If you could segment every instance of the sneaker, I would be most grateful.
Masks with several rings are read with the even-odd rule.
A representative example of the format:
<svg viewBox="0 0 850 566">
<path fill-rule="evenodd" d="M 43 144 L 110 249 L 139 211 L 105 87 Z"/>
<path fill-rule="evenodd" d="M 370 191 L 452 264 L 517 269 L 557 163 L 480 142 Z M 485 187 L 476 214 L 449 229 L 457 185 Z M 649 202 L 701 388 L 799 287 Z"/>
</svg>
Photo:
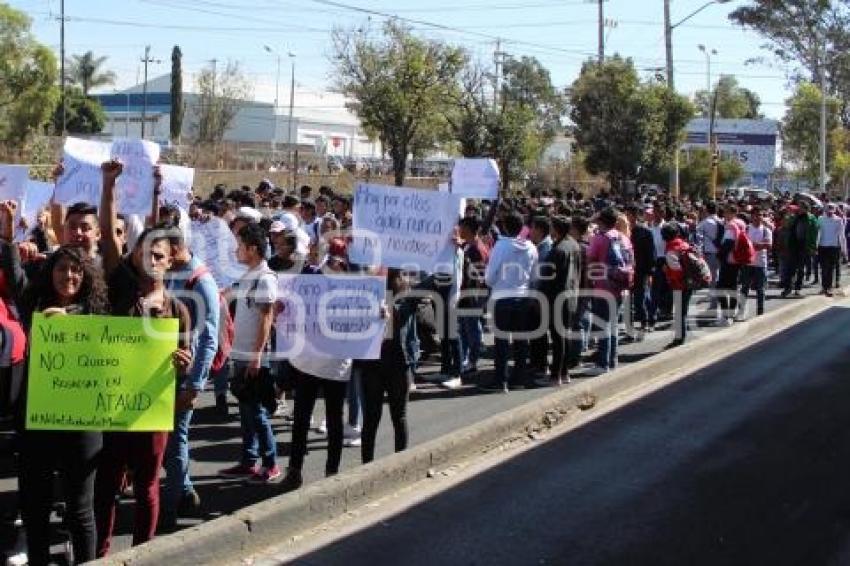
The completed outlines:
<svg viewBox="0 0 850 566">
<path fill-rule="evenodd" d="M 795 297 L 799 297 L 801 296 L 801 292 L 799 290 L 795 290 L 793 293 L 794 298 Z"/>
<path fill-rule="evenodd" d="M 491 392 L 508 393 L 509 391 L 507 384 L 496 381 L 492 381 L 485 383 L 478 385 L 478 389 L 484 392 Z"/>
<path fill-rule="evenodd" d="M 599 366 L 595 366 L 588 369 L 583 372 L 586 377 L 594 377 L 605 374 L 609 372 L 608 368 L 606 368 Z"/>
<path fill-rule="evenodd" d="M 360 428 L 356 426 L 352 426 L 346 423 L 344 429 L 344 440 L 343 444 L 347 447 L 356 447 L 361 445 L 361 432 Z"/>
<path fill-rule="evenodd" d="M 184 517 L 194 517 L 199 516 L 201 509 L 201 499 L 198 493 L 193 489 L 183 495 L 178 505 L 177 511 L 177 515 Z"/>
<path fill-rule="evenodd" d="M 281 491 L 286 492 L 293 491 L 299 489 L 303 483 L 301 472 L 292 468 L 288 468 L 287 473 L 283 480 L 280 483 Z"/>
<path fill-rule="evenodd" d="M 247 483 L 255 485 L 262 485 L 276 482 L 282 475 L 280 468 L 276 465 L 269 467 L 263 467 L 257 470 L 255 474 L 248 478 Z"/>
<path fill-rule="evenodd" d="M 546 387 L 556 387 L 562 385 L 563 382 L 561 378 L 556 378 L 551 376 L 549 377 L 542 377 L 534 380 L 534 385 L 541 388 Z"/>
<path fill-rule="evenodd" d="M 787 290 L 783 290 L 780 294 L 780 298 L 786 298 L 790 295 L 791 291 L 786 289 Z"/>
<path fill-rule="evenodd" d="M 272 415 L 272 417 L 282 418 L 286 416 L 286 412 L 287 406 L 285 400 L 280 399 L 277 401 L 277 405 Z"/>
<path fill-rule="evenodd" d="M 319 426 L 315 429 L 317 433 L 323 436 L 327 436 L 327 428 L 326 419 L 323 419 Z"/>
<path fill-rule="evenodd" d="M 421 376 L 421 379 L 426 382 L 440 383 L 451 379 L 450 375 L 443 373 L 436 373 L 434 374 L 430 374 Z"/>
<path fill-rule="evenodd" d="M 456 390 L 462 387 L 462 382 L 460 377 L 454 377 L 440 382 L 438 385 L 443 388 L 451 390 Z"/>
<path fill-rule="evenodd" d="M 218 472 L 219 477 L 232 478 L 250 478 L 258 472 L 259 468 L 257 465 L 249 465 L 241 463 L 232 467 L 223 469 Z"/>
<path fill-rule="evenodd" d="M 215 411 L 217 416 L 222 419 L 227 419 L 229 416 L 229 408 L 226 394 L 218 394 L 216 396 Z"/>
<path fill-rule="evenodd" d="M 718 322 L 718 326 L 721 327 L 731 327 L 733 323 L 732 319 L 727 318 L 723 318 Z"/>
<path fill-rule="evenodd" d="M 825 292 L 826 297 L 833 297 L 833 292 L 830 290 L 826 291 Z"/>
</svg>

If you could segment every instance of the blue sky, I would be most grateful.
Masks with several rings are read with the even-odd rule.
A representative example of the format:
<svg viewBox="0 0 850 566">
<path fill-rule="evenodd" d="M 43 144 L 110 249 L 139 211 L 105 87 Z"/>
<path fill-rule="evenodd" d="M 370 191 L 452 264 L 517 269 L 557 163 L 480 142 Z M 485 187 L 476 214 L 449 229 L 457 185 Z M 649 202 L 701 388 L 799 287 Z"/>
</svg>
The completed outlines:
<svg viewBox="0 0 850 566">
<path fill-rule="evenodd" d="M 66 51 L 70 54 L 92 51 L 110 57 L 106 65 L 118 74 L 117 88 L 133 85 L 141 75 L 141 58 L 146 44 L 152 45 L 152 56 L 163 62 L 150 68 L 150 77 L 169 72 L 171 47 L 177 43 L 183 51 L 186 82 L 212 59 L 239 61 L 253 84 L 256 100 L 274 100 L 276 60 L 262 48 L 266 44 L 281 52 L 293 51 L 297 57 L 296 91 L 322 91 L 329 85 L 327 55 L 330 49 L 330 30 L 335 26 L 357 27 L 368 23 L 367 14 L 329 6 L 311 0 L 289 1 L 257 0 L 79 0 L 66 0 Z M 462 45 L 481 60 L 492 61 L 496 36 L 503 39 L 502 50 L 516 56 L 536 56 L 550 70 L 554 83 L 565 87 L 577 77 L 582 61 L 597 54 L 597 3 L 593 0 L 438 0 L 428 3 L 412 0 L 371 0 L 364 2 L 339 0 L 345 4 L 454 28 L 450 32 L 415 23 L 416 32 Z M 720 73 L 737 75 L 740 83 L 760 94 L 763 112 L 769 117 L 781 118 L 788 94 L 784 67 L 745 63 L 749 58 L 766 54 L 759 48 L 764 41 L 754 33 L 731 25 L 726 15 L 743 2 L 735 0 L 725 5 L 713 5 L 674 31 L 674 52 L 677 91 L 689 95 L 706 85 L 706 59 L 696 46 L 703 44 L 719 52 L 712 60 L 713 82 Z M 607 30 L 607 52 L 632 57 L 645 76 L 655 74 L 650 69 L 664 66 L 663 0 L 607 0 L 604 16 L 616 23 Z M 59 0 L 10 0 L 9 4 L 31 15 L 35 36 L 59 52 Z M 674 22 L 703 5 L 706 0 L 671 0 Z M 287 100 L 288 67 L 285 62 L 280 99 Z M 371 26 L 377 26 L 383 18 L 371 15 Z"/>
</svg>

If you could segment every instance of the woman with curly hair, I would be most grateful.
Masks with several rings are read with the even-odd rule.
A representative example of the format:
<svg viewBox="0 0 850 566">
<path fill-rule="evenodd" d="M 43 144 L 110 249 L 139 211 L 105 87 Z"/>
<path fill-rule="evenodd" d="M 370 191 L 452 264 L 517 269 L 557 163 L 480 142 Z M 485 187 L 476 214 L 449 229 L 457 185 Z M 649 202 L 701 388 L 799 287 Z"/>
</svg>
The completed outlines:
<svg viewBox="0 0 850 566">
<path fill-rule="evenodd" d="M 67 509 L 65 520 L 69 528 L 76 562 L 81 563 L 95 559 L 96 537 L 93 503 L 95 474 L 102 445 L 102 433 L 86 431 L 44 431 L 26 430 L 21 425 L 21 471 L 19 476 L 22 512 L 26 532 L 30 565 L 40 565 L 49 563 L 50 531 L 49 519 L 53 501 L 53 474 L 58 471 L 62 479 Z M 24 291 L 22 303 L 25 323 L 29 329 L 34 314 L 41 312 L 46 316 L 108 314 L 108 305 L 106 287 L 101 271 L 83 254 L 82 247 L 61 247 L 47 259 L 44 269 L 40 270 Z"/>
</svg>

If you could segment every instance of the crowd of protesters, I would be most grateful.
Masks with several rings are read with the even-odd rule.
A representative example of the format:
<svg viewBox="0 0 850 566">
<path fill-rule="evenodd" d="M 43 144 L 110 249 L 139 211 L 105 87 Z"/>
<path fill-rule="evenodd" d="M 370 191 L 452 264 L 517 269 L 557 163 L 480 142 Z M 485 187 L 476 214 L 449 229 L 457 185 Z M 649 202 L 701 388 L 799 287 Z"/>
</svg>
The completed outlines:
<svg viewBox="0 0 850 566">
<path fill-rule="evenodd" d="M 826 200 L 819 207 L 783 196 L 773 201 L 707 201 L 654 197 L 585 196 L 574 190 L 489 201 L 469 201 L 453 235 L 454 260 L 435 274 L 353 264 L 348 255 L 353 216 L 351 199 L 326 187 L 288 192 L 267 182 L 231 191 L 221 185 L 183 210 L 154 201 L 148 218 L 118 216 L 115 189 L 122 163 L 103 163 L 103 193 L 98 207 L 81 203 L 65 208 L 51 205 L 26 232 L 24 241 L 14 242 L 16 202 L 0 205 L 0 328 L 3 338 L 4 411 L 21 416 L 26 401 L 27 337 L 34 312 L 52 316 L 99 314 L 138 317 L 172 317 L 180 319 L 179 347 L 172 356 L 179 380 L 173 432 L 114 432 L 28 431 L 18 419 L 20 506 L 31 564 L 48 564 L 53 475 L 59 474 L 76 562 L 107 555 L 114 526 L 116 497 L 131 481 L 136 502 L 132 544 L 140 544 L 173 527 L 178 516 L 196 511 L 202 503 L 191 482 L 189 448 L 193 411 L 208 383 L 214 390 L 219 417 L 228 418 L 230 396 L 238 401 L 242 448 L 220 475 L 256 484 L 279 484 L 281 492 L 300 488 L 310 428 L 328 436 L 325 475 L 338 474 L 344 445 L 360 447 L 362 462 L 372 461 L 385 397 L 389 405 L 396 452 L 408 447 L 407 400 L 423 378 L 419 370 L 429 308 L 439 343 L 440 373 L 430 379 L 450 391 L 471 383 L 483 391 L 508 393 L 512 389 L 563 385 L 575 377 L 594 377 L 616 369 L 620 342 L 640 340 L 670 323 L 672 348 L 685 343 L 693 323 L 689 308 L 697 291 L 705 300 L 712 325 L 729 326 L 746 317 L 746 296 L 755 292 L 757 316 L 764 312 L 769 271 L 779 276 L 782 297 L 799 296 L 804 284 L 820 283 L 823 294 L 831 297 L 837 286 L 842 258 L 846 261 L 847 206 Z M 377 360 L 297 356 L 282 360 L 272 355 L 275 320 L 282 308 L 277 282 L 280 274 L 384 274 L 391 303 L 381 307 L 389 327 Z M 227 222 L 236 240 L 235 258 L 245 272 L 231 287 L 220 289 L 209 268 L 192 251 L 191 229 L 215 218 Z M 286 418 L 292 423 L 291 450 L 285 469 L 280 464 L 271 419 Z M 494 330 L 493 372 L 481 370 L 486 327 Z M 324 398 L 324 421 L 312 417 L 318 398 Z M 221 354 L 224 339 L 233 339 L 229 356 Z"/>
</svg>

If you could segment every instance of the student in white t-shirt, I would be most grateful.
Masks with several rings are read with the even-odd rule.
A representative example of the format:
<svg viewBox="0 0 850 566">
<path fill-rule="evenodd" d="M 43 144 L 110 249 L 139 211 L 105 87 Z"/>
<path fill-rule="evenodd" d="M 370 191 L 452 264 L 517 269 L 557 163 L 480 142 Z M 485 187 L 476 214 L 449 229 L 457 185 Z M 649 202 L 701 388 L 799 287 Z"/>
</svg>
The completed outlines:
<svg viewBox="0 0 850 566">
<path fill-rule="evenodd" d="M 751 288 L 755 290 L 757 302 L 757 315 L 764 314 L 765 292 L 767 280 L 768 253 L 773 243 L 773 233 L 764 221 L 763 212 L 757 208 L 752 211 L 751 221 L 747 227 L 747 234 L 755 249 L 755 259 L 747 266 L 743 267 L 741 294 L 746 298 Z"/>
<path fill-rule="evenodd" d="M 234 371 L 231 389 L 238 400 L 242 432 L 242 453 L 240 461 L 237 465 L 219 471 L 220 476 L 232 478 L 243 478 L 254 484 L 268 484 L 276 481 L 283 475 L 277 464 L 277 450 L 275 436 L 269 420 L 270 410 L 267 405 L 268 395 L 273 389 L 269 371 L 269 361 L 267 352 L 274 316 L 273 306 L 277 299 L 277 278 L 265 261 L 268 243 L 267 233 L 257 224 L 249 221 L 238 233 L 237 260 L 248 269 L 229 294 L 229 298 L 235 298 L 236 306 L 234 320 L 235 334 L 230 357 L 234 364 Z"/>
</svg>

